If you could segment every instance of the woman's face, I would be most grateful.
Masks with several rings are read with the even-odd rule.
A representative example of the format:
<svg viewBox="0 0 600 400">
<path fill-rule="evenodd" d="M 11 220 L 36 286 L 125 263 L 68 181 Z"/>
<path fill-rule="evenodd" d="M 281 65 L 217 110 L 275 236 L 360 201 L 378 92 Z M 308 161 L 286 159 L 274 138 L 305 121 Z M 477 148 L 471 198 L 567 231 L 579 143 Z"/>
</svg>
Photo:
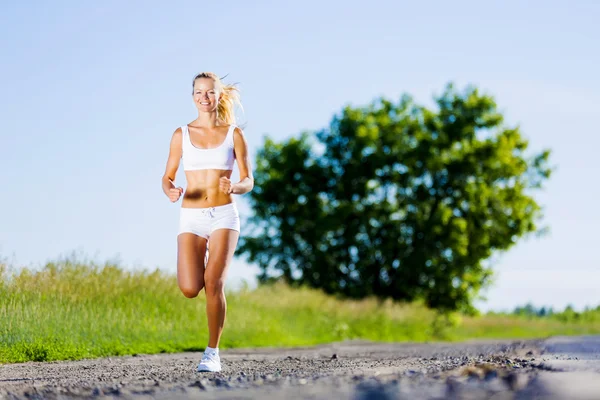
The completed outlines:
<svg viewBox="0 0 600 400">
<path fill-rule="evenodd" d="M 193 99 L 195 104 L 199 111 L 209 112 L 216 111 L 218 103 L 219 94 L 215 84 L 214 80 L 210 78 L 199 78 L 194 82 Z"/>
</svg>

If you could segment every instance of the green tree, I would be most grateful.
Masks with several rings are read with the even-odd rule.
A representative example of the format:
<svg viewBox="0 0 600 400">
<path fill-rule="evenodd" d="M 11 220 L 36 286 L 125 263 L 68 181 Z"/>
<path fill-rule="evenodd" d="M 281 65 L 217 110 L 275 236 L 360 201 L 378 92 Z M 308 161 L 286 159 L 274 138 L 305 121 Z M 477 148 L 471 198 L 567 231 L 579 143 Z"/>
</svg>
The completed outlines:
<svg viewBox="0 0 600 400">
<path fill-rule="evenodd" d="M 436 99 L 436 111 L 417 104 L 406 94 L 395 104 L 384 97 L 363 108 L 346 107 L 333 118 L 329 128 L 312 134 L 304 133 L 278 144 L 267 137 L 257 155 L 254 190 L 248 197 L 254 213 L 249 219 L 249 229 L 241 240 L 240 253 L 261 267 L 260 281 L 265 282 L 276 277 L 292 284 L 306 284 L 333 293 L 358 298 L 372 295 L 408 301 L 422 299 L 432 308 L 469 311 L 480 289 L 491 282 L 491 267 L 485 263 L 494 252 L 508 250 L 521 236 L 538 231 L 543 210 L 530 195 L 552 174 L 548 165 L 549 151 L 526 155 L 528 143 L 521 135 L 518 127 L 506 127 L 492 97 L 470 86 L 461 93 L 450 83 Z"/>
</svg>

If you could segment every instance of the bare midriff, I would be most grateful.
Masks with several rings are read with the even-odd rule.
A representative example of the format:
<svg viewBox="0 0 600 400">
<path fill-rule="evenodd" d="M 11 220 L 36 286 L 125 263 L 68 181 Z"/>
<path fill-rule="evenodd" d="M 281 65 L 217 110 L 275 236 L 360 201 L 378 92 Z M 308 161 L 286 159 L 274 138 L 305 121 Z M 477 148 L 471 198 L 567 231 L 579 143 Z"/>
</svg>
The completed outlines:
<svg viewBox="0 0 600 400">
<path fill-rule="evenodd" d="M 214 207 L 228 204 L 233 202 L 232 194 L 226 194 L 220 190 L 220 178 L 223 177 L 231 178 L 232 170 L 225 170 L 208 169 L 204 170 L 191 170 L 185 171 L 187 185 L 183 195 L 182 208 L 201 208 Z"/>
</svg>

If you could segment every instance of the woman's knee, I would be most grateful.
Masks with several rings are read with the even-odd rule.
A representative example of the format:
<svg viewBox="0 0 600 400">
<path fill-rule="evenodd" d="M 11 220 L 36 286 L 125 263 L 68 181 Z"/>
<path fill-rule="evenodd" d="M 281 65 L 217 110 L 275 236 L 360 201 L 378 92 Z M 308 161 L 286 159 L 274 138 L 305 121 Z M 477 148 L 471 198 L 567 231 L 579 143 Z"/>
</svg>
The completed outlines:
<svg viewBox="0 0 600 400">
<path fill-rule="evenodd" d="M 205 290 L 207 295 L 210 296 L 217 296 L 223 293 L 224 291 L 224 280 L 220 278 L 216 279 L 212 279 L 207 277 L 205 277 Z"/>
<path fill-rule="evenodd" d="M 191 285 L 187 284 L 180 284 L 179 287 L 184 296 L 188 298 L 193 298 L 197 297 L 200 291 L 202 290 L 203 286 L 202 284 Z"/>
</svg>

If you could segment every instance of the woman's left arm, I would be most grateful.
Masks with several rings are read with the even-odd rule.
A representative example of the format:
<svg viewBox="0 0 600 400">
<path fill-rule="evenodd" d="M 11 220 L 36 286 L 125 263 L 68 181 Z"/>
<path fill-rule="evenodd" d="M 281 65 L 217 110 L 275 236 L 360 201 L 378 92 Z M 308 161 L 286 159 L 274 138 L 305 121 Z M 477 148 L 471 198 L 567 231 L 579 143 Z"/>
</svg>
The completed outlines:
<svg viewBox="0 0 600 400">
<path fill-rule="evenodd" d="M 240 181 L 232 185 L 231 189 L 231 193 L 241 195 L 250 192 L 253 188 L 254 184 L 254 180 L 250 163 L 248 156 L 248 148 L 246 140 L 242 130 L 237 126 L 234 131 L 234 150 L 239 170 L 240 177 Z"/>
</svg>

